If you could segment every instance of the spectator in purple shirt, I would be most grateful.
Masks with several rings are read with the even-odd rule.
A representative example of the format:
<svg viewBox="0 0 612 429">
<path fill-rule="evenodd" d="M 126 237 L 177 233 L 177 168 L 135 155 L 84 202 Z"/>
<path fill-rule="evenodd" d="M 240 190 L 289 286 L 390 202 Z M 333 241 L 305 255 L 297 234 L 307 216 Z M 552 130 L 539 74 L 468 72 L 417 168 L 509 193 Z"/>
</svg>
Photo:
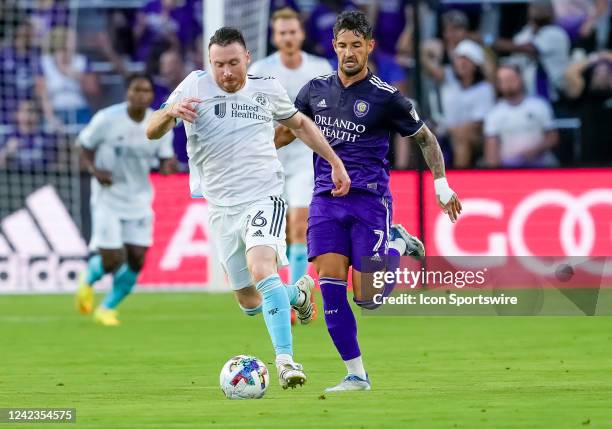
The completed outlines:
<svg viewBox="0 0 612 429">
<path fill-rule="evenodd" d="M 377 73 L 380 78 L 398 88 L 402 93 L 406 93 L 406 73 L 404 67 L 400 64 L 398 54 L 406 54 L 411 52 L 411 28 L 412 12 L 410 0 L 379 0 L 375 2 L 376 7 L 375 36 L 377 42 L 373 57 L 377 69 Z"/>
<path fill-rule="evenodd" d="M 40 125 L 40 118 L 36 103 L 30 100 L 22 100 L 19 104 L 18 108 L 14 115 L 15 125 L 15 129 L 4 142 L 0 144 L 0 168 L 11 170 L 24 171 L 38 171 L 42 169 L 46 169 L 57 159 L 57 141 L 55 137 L 49 134 L 45 133 Z"/>
<path fill-rule="evenodd" d="M 3 87 L 3 96 L 2 109 L 0 109 L 0 123 L 6 124 L 11 121 L 10 114 L 16 111 L 20 100 L 28 100 L 37 99 L 42 108 L 45 118 L 50 124 L 55 126 L 59 123 L 55 117 L 47 95 L 47 91 L 40 60 L 40 51 L 34 47 L 33 42 L 34 34 L 32 24 L 25 17 L 21 17 L 16 20 L 20 23 L 12 34 L 8 34 L 9 42 L 4 48 L 0 49 L 0 82 Z"/>
<path fill-rule="evenodd" d="M 150 0 L 137 15 L 134 31 L 136 46 L 136 60 L 149 62 L 155 61 L 159 54 L 169 48 L 185 51 L 192 45 L 201 30 L 193 12 L 193 4 L 178 0 Z"/>
<path fill-rule="evenodd" d="M 181 53 L 175 50 L 168 50 L 161 55 L 159 62 L 159 67 L 160 73 L 154 79 L 154 99 L 152 105 L 152 109 L 158 109 L 176 87 L 182 82 L 189 72 L 182 57 Z M 177 129 L 175 129 L 173 142 L 174 150 L 177 159 L 181 165 L 186 167 L 188 159 L 186 149 L 186 135 L 183 129 L 185 125 L 181 122 Z"/>
<path fill-rule="evenodd" d="M 320 0 L 318 5 L 312 11 L 306 25 L 306 29 L 307 35 L 314 45 L 314 53 L 328 59 L 334 67 L 337 65 L 337 58 L 331 42 L 334 37 L 333 32 L 333 27 L 336 21 L 337 16 L 344 10 L 356 9 L 356 6 L 349 0 Z"/>
</svg>

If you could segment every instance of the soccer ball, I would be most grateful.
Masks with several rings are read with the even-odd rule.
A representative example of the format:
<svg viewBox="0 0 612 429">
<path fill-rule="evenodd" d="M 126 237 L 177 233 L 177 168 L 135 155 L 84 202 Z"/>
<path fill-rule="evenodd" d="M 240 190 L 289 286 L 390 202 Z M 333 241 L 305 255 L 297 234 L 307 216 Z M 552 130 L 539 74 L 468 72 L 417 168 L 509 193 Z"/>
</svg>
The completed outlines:
<svg viewBox="0 0 612 429">
<path fill-rule="evenodd" d="M 256 357 L 244 355 L 238 355 L 228 360 L 220 371 L 220 388 L 228 399 L 259 399 L 264 395 L 269 383 L 269 376 L 268 371 L 264 363 Z"/>
</svg>

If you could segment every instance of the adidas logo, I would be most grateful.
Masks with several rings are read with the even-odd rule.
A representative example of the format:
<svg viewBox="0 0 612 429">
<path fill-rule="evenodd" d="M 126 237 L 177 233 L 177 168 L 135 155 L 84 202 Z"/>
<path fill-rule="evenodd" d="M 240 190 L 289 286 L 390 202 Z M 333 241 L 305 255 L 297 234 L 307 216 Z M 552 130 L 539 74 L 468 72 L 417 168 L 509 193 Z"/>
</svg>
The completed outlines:
<svg viewBox="0 0 612 429">
<path fill-rule="evenodd" d="M 264 237 L 264 235 L 261 230 L 257 230 L 256 232 L 252 234 L 252 237 Z"/>
<path fill-rule="evenodd" d="M 317 107 L 327 107 L 326 101 L 327 100 L 323 99 L 317 104 Z"/>
<path fill-rule="evenodd" d="M 75 290 L 77 281 L 78 273 L 85 269 L 88 249 L 79 231 L 55 190 L 52 186 L 46 186 L 34 192 L 26 198 L 25 207 L 1 219 L 0 250 L 0 292 L 54 292 Z"/>
</svg>

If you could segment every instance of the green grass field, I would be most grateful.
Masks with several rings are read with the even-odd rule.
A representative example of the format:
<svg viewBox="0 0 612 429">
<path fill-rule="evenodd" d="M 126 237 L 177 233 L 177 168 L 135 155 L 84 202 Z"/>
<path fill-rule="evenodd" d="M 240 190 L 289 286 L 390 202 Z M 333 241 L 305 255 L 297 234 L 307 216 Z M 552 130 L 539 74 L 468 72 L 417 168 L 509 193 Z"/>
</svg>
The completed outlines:
<svg viewBox="0 0 612 429">
<path fill-rule="evenodd" d="M 228 401 L 218 389 L 218 373 L 223 363 L 234 354 L 252 354 L 271 364 L 273 355 L 262 318 L 244 317 L 229 294 L 137 294 L 126 301 L 122 308 L 123 327 L 115 328 L 96 327 L 89 318 L 74 313 L 70 296 L 0 296 L 0 407 L 76 407 L 77 424 L 67 427 L 104 428 L 400 428 L 612 428 L 612 318 L 499 317 L 495 318 L 407 317 L 361 317 L 359 321 L 361 346 L 373 385 L 373 391 L 322 396 L 323 388 L 339 381 L 345 371 L 326 332 L 323 320 L 294 329 L 296 359 L 304 365 L 310 380 L 304 388 L 284 391 L 278 386 L 274 368 L 270 364 L 271 384 L 263 400 Z M 22 423 L 16 427 L 42 427 Z"/>
</svg>

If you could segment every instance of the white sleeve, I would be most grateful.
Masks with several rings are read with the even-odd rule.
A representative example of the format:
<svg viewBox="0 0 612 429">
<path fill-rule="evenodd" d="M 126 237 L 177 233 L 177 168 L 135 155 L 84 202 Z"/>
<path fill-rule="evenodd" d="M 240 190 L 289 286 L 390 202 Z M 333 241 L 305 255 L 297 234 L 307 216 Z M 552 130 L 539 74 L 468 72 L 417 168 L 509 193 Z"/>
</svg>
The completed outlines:
<svg viewBox="0 0 612 429">
<path fill-rule="evenodd" d="M 483 121 L 486 116 L 491 110 L 495 103 L 495 95 L 492 86 L 487 83 L 480 89 L 478 96 L 478 101 L 473 104 L 473 107 L 469 115 L 469 119 L 472 121 L 477 122 Z"/>
<path fill-rule="evenodd" d="M 98 112 L 93 117 L 86 127 L 82 129 L 78 136 L 78 141 L 81 146 L 94 151 L 104 140 L 106 129 L 106 123 L 103 112 Z"/>
<path fill-rule="evenodd" d="M 261 64 L 262 66 L 262 61 L 257 61 L 251 65 L 248 70 L 249 74 L 254 75 L 258 75 L 258 77 L 261 73 L 261 68 L 262 70 Z"/>
<path fill-rule="evenodd" d="M 547 131 L 555 129 L 554 123 L 554 115 L 551 107 L 549 103 L 543 100 L 538 99 L 539 108 L 538 109 L 538 118 L 540 122 L 543 129 Z"/>
<path fill-rule="evenodd" d="M 173 158 L 175 154 L 173 146 L 174 135 L 174 131 L 170 129 L 170 131 L 160 138 L 158 142 L 158 151 L 157 156 L 161 159 L 166 159 Z"/>
<path fill-rule="evenodd" d="M 496 114 L 496 109 L 492 109 L 486 116 L 484 120 L 484 127 L 483 129 L 485 137 L 494 137 L 499 135 L 499 131 L 498 116 L 500 116 Z"/>
<path fill-rule="evenodd" d="M 563 30 L 552 26 L 548 26 L 541 29 L 533 38 L 533 43 L 541 56 L 545 56 L 561 48 L 565 45 L 565 40 Z"/>
<path fill-rule="evenodd" d="M 194 96 L 193 91 L 194 83 L 197 79 L 197 74 L 202 71 L 193 71 L 179 84 L 169 96 L 167 100 L 159 107 L 163 109 L 166 105 L 174 103 L 180 101 L 185 98 L 190 96 Z"/>
<path fill-rule="evenodd" d="M 293 116 L 298 111 L 290 99 L 286 91 L 279 82 L 275 79 L 270 79 L 273 83 L 272 106 L 273 119 L 276 121 L 283 120 L 287 119 Z"/>
</svg>

